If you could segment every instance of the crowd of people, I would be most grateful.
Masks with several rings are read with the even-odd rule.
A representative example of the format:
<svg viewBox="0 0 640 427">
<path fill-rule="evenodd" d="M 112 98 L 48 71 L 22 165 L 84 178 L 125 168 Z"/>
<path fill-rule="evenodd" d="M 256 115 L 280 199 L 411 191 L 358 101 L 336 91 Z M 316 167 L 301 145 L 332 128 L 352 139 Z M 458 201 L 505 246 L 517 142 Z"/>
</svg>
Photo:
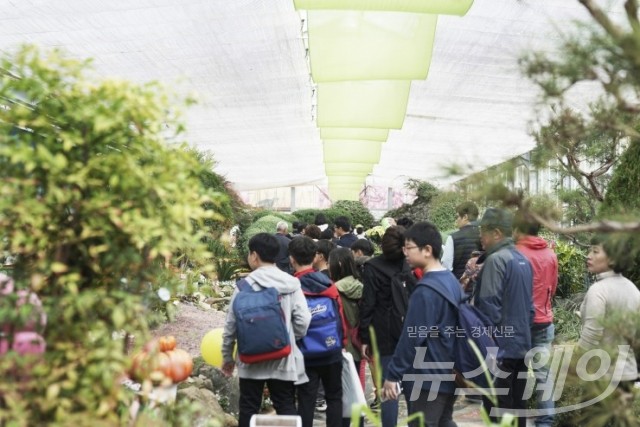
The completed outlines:
<svg viewBox="0 0 640 427">
<path fill-rule="evenodd" d="M 493 420 L 510 411 L 517 417 L 519 426 L 526 426 L 528 372 L 535 374 L 536 426 L 552 426 L 554 411 L 553 393 L 543 393 L 553 382 L 549 370 L 554 332 L 552 301 L 558 282 L 558 260 L 546 240 L 538 236 L 541 226 L 524 213 L 488 207 L 480 219 L 478 207 L 470 201 L 456 207 L 456 230 L 443 241 L 441 231 L 428 221 L 414 224 L 407 218 L 389 222 L 381 241 L 379 254 L 374 256 L 374 246 L 366 237 L 362 225 L 353 227 L 348 217 L 337 217 L 332 226 L 321 213 L 312 225 L 296 224 L 291 235 L 286 222 L 277 223 L 276 234 L 262 233 L 250 238 L 248 261 L 252 271 L 246 278 L 256 292 L 266 288 L 277 288 L 292 350 L 286 357 L 257 363 L 241 363 L 234 355 L 238 316 L 229 308 L 223 336 L 223 372 L 230 376 L 237 365 L 240 384 L 239 426 L 249 426 L 251 416 L 259 412 L 265 384 L 278 415 L 300 415 L 304 427 L 312 427 L 315 410 L 326 411 L 326 426 L 351 426 L 343 410 L 342 387 L 343 351 L 351 354 L 356 372 L 362 372 L 367 361 L 373 374 L 379 365 L 383 382 L 370 406 L 380 411 L 383 427 L 398 425 L 398 397 L 404 396 L 409 414 L 421 413 L 426 426 L 455 426 L 453 410 L 461 383 L 455 368 L 458 333 L 447 333 L 459 323 L 456 301 L 471 304 L 488 319 L 496 346 L 496 365 L 491 372 L 495 389 L 501 391 L 494 400 L 484 395 L 481 403 Z M 634 284 L 623 277 L 604 240 L 594 240 L 586 266 L 599 280 L 588 290 L 580 311 L 583 327 L 579 345 L 585 351 L 607 342 L 621 344 L 599 322 L 613 310 L 633 312 L 640 310 L 640 293 Z M 634 357 L 629 355 L 619 386 L 629 388 L 639 375 Z M 398 306 L 398 292 L 406 292 L 406 307 Z"/>
</svg>

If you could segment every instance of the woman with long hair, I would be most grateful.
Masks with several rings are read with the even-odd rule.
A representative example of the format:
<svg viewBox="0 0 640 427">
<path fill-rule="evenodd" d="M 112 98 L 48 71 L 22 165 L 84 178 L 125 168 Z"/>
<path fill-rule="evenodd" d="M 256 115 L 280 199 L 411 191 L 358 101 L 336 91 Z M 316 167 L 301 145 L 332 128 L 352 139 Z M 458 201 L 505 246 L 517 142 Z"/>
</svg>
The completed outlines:
<svg viewBox="0 0 640 427">
<path fill-rule="evenodd" d="M 360 280 L 359 273 L 352 251 L 348 248 L 338 247 L 330 252 L 329 257 L 329 273 L 337 288 L 340 296 L 347 325 L 348 339 L 346 349 L 353 357 L 355 364 L 356 371 L 360 373 L 360 366 L 362 361 L 361 350 L 358 339 L 359 311 L 359 304 L 362 297 L 363 284 Z M 343 418 L 343 426 L 350 426 L 350 418 Z M 362 419 L 360 425 L 364 424 Z"/>
</svg>

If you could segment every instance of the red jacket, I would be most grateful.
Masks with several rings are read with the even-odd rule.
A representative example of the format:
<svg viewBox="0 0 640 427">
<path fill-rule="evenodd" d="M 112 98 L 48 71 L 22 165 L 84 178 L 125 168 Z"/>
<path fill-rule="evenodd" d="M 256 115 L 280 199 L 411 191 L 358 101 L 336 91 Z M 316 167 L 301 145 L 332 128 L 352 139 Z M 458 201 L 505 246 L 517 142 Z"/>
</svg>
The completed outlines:
<svg viewBox="0 0 640 427">
<path fill-rule="evenodd" d="M 556 255 L 548 246 L 547 241 L 540 237 L 536 236 L 527 236 L 518 240 L 515 247 L 530 261 L 533 271 L 533 280 L 532 295 L 535 312 L 534 319 L 534 324 L 553 323 L 553 314 L 551 300 L 556 292 L 558 280 L 558 263 Z"/>
</svg>

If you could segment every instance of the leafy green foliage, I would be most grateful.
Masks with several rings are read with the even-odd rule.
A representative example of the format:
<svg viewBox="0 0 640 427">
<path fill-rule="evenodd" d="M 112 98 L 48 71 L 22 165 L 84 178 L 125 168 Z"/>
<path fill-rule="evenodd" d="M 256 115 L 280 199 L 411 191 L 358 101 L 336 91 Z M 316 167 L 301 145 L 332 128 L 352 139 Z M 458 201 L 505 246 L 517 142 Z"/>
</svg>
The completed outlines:
<svg viewBox="0 0 640 427">
<path fill-rule="evenodd" d="M 635 426 L 640 416 L 640 393 L 633 386 L 629 391 L 617 386 L 610 394 L 605 391 L 611 384 L 610 374 L 596 380 L 584 381 L 577 369 L 578 361 L 586 352 L 578 347 L 574 347 L 573 352 L 560 400 L 556 403 L 556 407 L 564 407 L 585 402 L 591 402 L 580 409 L 556 415 L 554 425 L 563 426 L 585 426 L 589 427 L 604 426 Z M 607 317 L 599 320 L 606 329 L 608 335 L 606 340 L 601 343 L 599 347 L 610 355 L 612 366 L 618 362 L 619 353 L 618 344 L 627 342 L 631 344 L 631 352 L 638 354 L 640 341 L 637 334 L 640 329 L 640 314 L 636 312 L 613 312 L 607 311 Z M 602 363 L 599 357 L 589 357 L 584 370 L 590 373 L 595 373 Z"/>
<path fill-rule="evenodd" d="M 580 23 L 568 31 L 556 52 L 530 52 L 520 60 L 521 69 L 541 90 L 541 101 L 551 106 L 552 114 L 542 113 L 538 128 L 533 134 L 538 144 L 531 155 L 534 165 L 545 167 L 549 165 L 559 172 L 559 179 L 556 183 L 560 200 L 568 206 L 564 219 L 573 225 L 587 223 L 594 219 L 598 206 L 604 199 L 612 168 L 618 163 L 627 137 L 637 138 L 640 121 L 633 104 L 640 93 L 640 80 L 637 75 L 639 65 L 636 54 L 627 43 L 638 37 L 623 40 L 623 31 L 603 24 L 602 20 L 597 20 L 598 25 Z M 587 82 L 593 88 L 590 99 L 582 110 L 576 109 L 571 97 L 576 87 Z M 578 189 L 562 190 L 560 184 L 564 177 L 572 177 L 578 185 Z"/>
<path fill-rule="evenodd" d="M 368 209 L 359 201 L 339 200 L 332 205 L 334 209 L 346 212 L 345 216 L 350 219 L 352 227 L 356 228 L 355 225 L 360 224 L 366 229 L 371 227 L 375 224 L 375 219 Z"/>
<path fill-rule="evenodd" d="M 407 217 L 416 222 L 429 221 L 435 224 L 444 235 L 449 231 L 456 229 L 455 223 L 456 215 L 455 207 L 466 199 L 460 192 L 452 191 L 442 191 L 430 183 L 413 179 L 408 181 L 406 185 L 407 188 L 416 192 L 417 197 L 412 204 L 405 204 L 398 208 L 387 212 L 383 217 L 391 217 L 397 219 L 403 217 Z"/>
<path fill-rule="evenodd" d="M 457 216 L 455 207 L 466 200 L 457 192 L 441 192 L 433 197 L 430 203 L 429 220 L 437 226 L 440 231 L 452 230 L 456 229 L 455 221 Z"/>
<path fill-rule="evenodd" d="M 638 191 L 638 183 L 640 183 L 640 139 L 633 139 L 615 169 L 603 203 L 598 214 L 600 218 L 636 220 L 640 217 L 640 195 Z M 621 270 L 636 286 L 640 286 L 640 233 L 615 233 L 610 236 L 610 243 L 609 256 L 616 260 L 618 264 L 624 266 Z"/>
<path fill-rule="evenodd" d="M 586 250 L 566 242 L 558 241 L 556 244 L 555 250 L 558 260 L 559 275 L 558 280 L 558 286 L 556 295 L 561 298 L 565 298 L 582 291 L 586 290 L 586 280 L 587 276 L 586 265 Z"/>
<path fill-rule="evenodd" d="M 432 184 L 428 182 L 415 179 L 410 179 L 405 185 L 407 189 L 414 191 L 418 200 L 422 203 L 429 204 L 432 200 L 432 199 L 440 193 L 440 191 L 437 187 Z"/>
<path fill-rule="evenodd" d="M 258 210 L 254 212 L 253 219 L 254 222 L 266 216 L 274 216 L 279 218 L 287 222 L 290 226 L 294 221 L 298 221 L 297 216 L 280 212 L 273 211 L 267 210 Z"/>
<path fill-rule="evenodd" d="M 630 213 L 634 213 L 640 211 L 640 194 L 637 190 L 640 182 L 640 140 L 632 140 L 632 142 L 624 153 L 615 169 L 609 185 L 600 211 L 600 215 L 612 215 Z"/>
<path fill-rule="evenodd" d="M 236 217 L 244 205 L 237 193 L 230 186 L 229 182 L 223 177 L 214 171 L 216 164 L 211 154 L 194 149 L 189 149 L 188 150 L 200 164 L 198 176 L 203 187 L 217 193 L 226 194 L 227 198 L 221 201 L 217 204 L 205 203 L 204 208 L 213 210 L 218 214 L 213 218 L 205 219 L 205 224 L 210 237 L 217 240 L 224 232 L 232 227 L 236 222 Z"/>
<path fill-rule="evenodd" d="M 337 217 L 341 216 L 345 216 L 350 219 L 352 226 L 362 224 L 365 228 L 370 228 L 375 224 L 375 220 L 373 216 L 367 208 L 363 206 L 361 202 L 355 201 L 340 200 L 335 202 L 332 208 L 326 209 L 304 209 L 293 212 L 293 215 L 299 220 L 309 224 L 314 224 L 316 215 L 321 213 L 324 214 L 329 224 L 332 224 Z"/>
<path fill-rule="evenodd" d="M 17 255 L 13 272 L 17 285 L 39 293 L 50 320 L 44 335 L 48 346 L 43 361 L 34 364 L 19 384 L 6 380 L 16 373 L 8 358 L 0 359 L 0 425 L 9 420 L 24 420 L 15 425 L 60 424 L 78 425 L 127 423 L 128 413 L 118 410 L 129 405 L 133 397 L 117 383 L 129 364 L 123 340 L 111 336 L 116 330 L 137 336 L 137 343 L 146 341 L 148 308 L 143 304 L 161 284 L 157 280 L 167 263 L 176 262 L 175 254 L 184 254 L 196 262 L 208 258 L 202 239 L 206 220 L 221 221 L 227 196 L 202 188 L 202 165 L 183 147 L 166 145 L 167 128 L 182 132 L 183 126 L 170 106 L 173 102 L 156 83 L 138 86 L 122 81 L 92 81 L 84 75 L 88 63 L 66 59 L 58 52 L 43 54 L 33 47 L 25 47 L 12 57 L 1 59 L 0 76 L 0 173 L 3 184 L 0 189 L 0 251 Z"/>
<path fill-rule="evenodd" d="M 276 231 L 276 227 L 278 222 L 283 220 L 279 217 L 271 215 L 268 215 L 261 218 L 256 221 L 247 229 L 245 233 L 247 242 L 255 235 L 259 233 L 265 233 L 274 234 Z M 291 227 L 291 224 L 288 225 Z"/>
<path fill-rule="evenodd" d="M 566 298 L 555 298 L 553 308 L 555 332 L 555 341 L 561 343 L 574 343 L 578 341 L 581 330 L 581 322 L 577 313 L 585 293 L 578 293 Z"/>
<path fill-rule="evenodd" d="M 301 209 L 292 213 L 298 220 L 303 222 L 307 224 L 314 224 L 315 219 L 316 215 L 320 213 L 324 213 L 324 210 L 318 209 Z"/>
<path fill-rule="evenodd" d="M 239 255 L 237 249 L 231 248 L 223 240 L 210 240 L 208 243 L 209 252 L 211 252 L 213 256 L 214 269 L 217 280 L 222 281 L 234 280 L 238 272 L 243 270 L 245 264 Z"/>
</svg>

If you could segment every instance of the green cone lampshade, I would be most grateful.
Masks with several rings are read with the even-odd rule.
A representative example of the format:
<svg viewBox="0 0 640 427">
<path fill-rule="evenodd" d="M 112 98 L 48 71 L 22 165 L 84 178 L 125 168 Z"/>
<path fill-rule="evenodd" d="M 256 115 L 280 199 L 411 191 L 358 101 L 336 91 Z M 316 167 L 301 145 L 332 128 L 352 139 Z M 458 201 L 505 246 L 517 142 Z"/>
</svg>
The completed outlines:
<svg viewBox="0 0 640 427">
<path fill-rule="evenodd" d="M 311 74 L 315 83 L 349 80 L 376 80 L 393 79 L 397 80 L 426 79 L 430 62 L 437 19 L 437 15 L 409 13 L 346 11 L 308 11 L 308 21 Z"/>
<path fill-rule="evenodd" d="M 406 111 L 410 86 L 410 80 L 368 80 L 366 81 L 353 81 L 322 83 L 318 84 L 318 104 L 317 127 L 336 127 L 390 129 L 401 129 Z"/>
<path fill-rule="evenodd" d="M 325 162 L 325 171 L 328 177 L 334 175 L 355 176 L 359 176 L 363 178 L 367 176 L 373 169 L 374 163 L 352 163 L 342 162 L 338 163 L 334 162 Z"/>
<path fill-rule="evenodd" d="M 343 162 L 354 163 L 368 163 L 375 164 L 379 162 L 381 150 L 382 142 L 378 141 L 354 140 L 323 140 L 324 162 L 332 162 L 339 163 Z"/>
<path fill-rule="evenodd" d="M 365 10 L 388 11 L 439 14 L 458 15 L 463 16 L 468 10 L 473 2 L 473 0 L 294 0 L 294 5 L 296 9 L 314 10 Z"/>
<path fill-rule="evenodd" d="M 389 129 L 358 128 L 334 128 L 326 127 L 320 129 L 320 138 L 323 140 L 339 139 L 354 140 L 364 140 L 386 142 L 389 134 Z"/>
</svg>

